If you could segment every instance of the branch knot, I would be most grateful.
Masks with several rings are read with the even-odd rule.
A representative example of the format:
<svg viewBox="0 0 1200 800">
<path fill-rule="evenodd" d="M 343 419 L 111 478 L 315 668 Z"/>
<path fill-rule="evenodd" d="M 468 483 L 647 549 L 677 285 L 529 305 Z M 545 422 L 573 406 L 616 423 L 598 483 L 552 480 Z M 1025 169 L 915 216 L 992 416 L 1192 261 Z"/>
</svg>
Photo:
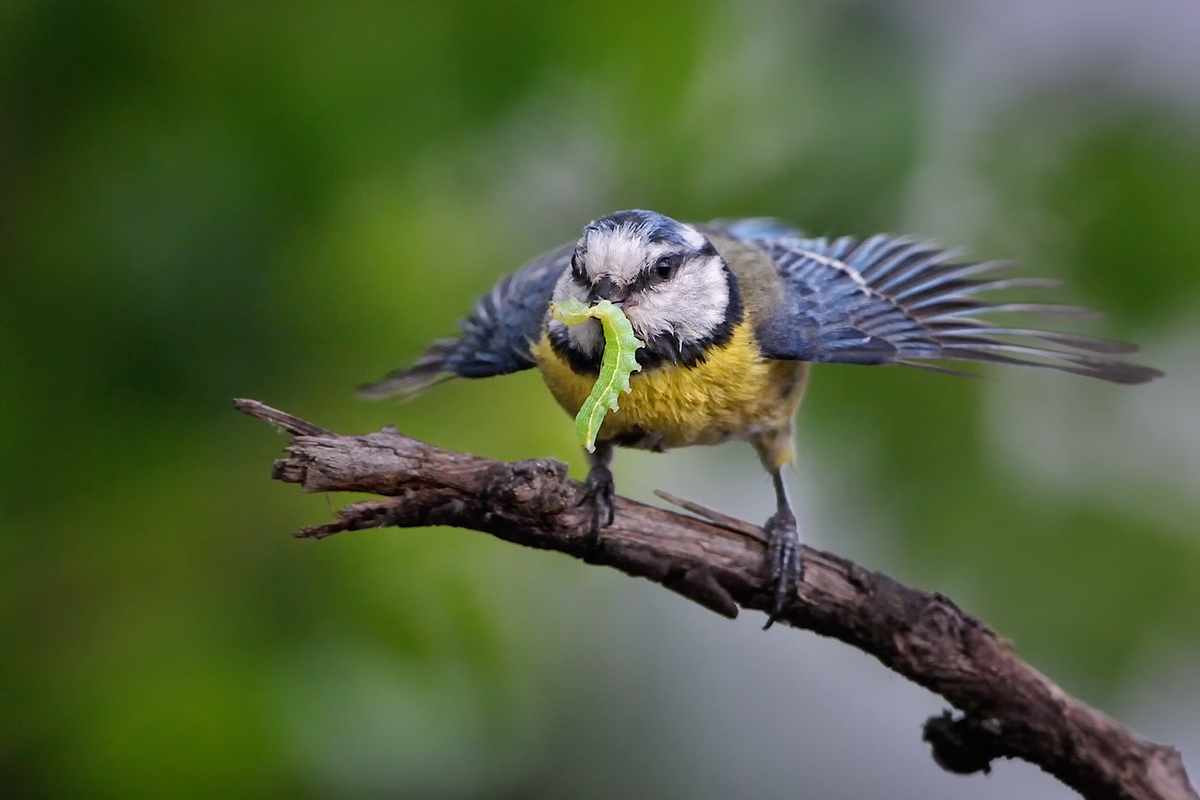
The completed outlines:
<svg viewBox="0 0 1200 800">
<path fill-rule="evenodd" d="M 1003 745 L 1003 725 L 999 720 L 989 717 L 980 718 L 969 715 L 955 717 L 947 710 L 940 715 L 928 718 L 923 729 L 923 740 L 931 744 L 933 759 L 945 770 L 958 774 L 989 773 L 994 759 L 1008 755 Z"/>
</svg>

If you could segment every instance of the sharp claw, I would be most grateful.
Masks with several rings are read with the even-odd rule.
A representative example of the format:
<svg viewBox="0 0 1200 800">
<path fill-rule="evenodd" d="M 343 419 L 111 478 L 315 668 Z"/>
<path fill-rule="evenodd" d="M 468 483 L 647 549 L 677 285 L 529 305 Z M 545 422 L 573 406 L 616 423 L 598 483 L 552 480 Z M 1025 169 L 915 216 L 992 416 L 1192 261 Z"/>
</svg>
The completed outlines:
<svg viewBox="0 0 1200 800">
<path fill-rule="evenodd" d="M 611 471 L 606 467 L 596 464 L 589 473 L 587 480 L 588 490 L 582 502 L 592 504 L 593 513 L 588 551 L 591 556 L 600 551 L 600 535 L 603 528 L 611 525 L 615 517 L 615 485 Z"/>
<path fill-rule="evenodd" d="M 593 544 L 598 543 L 601 530 L 611 524 L 613 520 L 613 514 L 609 498 L 602 492 L 597 492 L 589 498 L 593 509 L 591 529 Z"/>
<path fill-rule="evenodd" d="M 769 543 L 766 560 L 771 582 L 774 587 L 773 603 L 764 630 L 769 628 L 781 617 L 784 606 L 789 596 L 800 582 L 801 574 L 799 539 L 795 518 L 790 512 L 781 512 L 769 520 L 766 527 L 769 538 Z"/>
</svg>

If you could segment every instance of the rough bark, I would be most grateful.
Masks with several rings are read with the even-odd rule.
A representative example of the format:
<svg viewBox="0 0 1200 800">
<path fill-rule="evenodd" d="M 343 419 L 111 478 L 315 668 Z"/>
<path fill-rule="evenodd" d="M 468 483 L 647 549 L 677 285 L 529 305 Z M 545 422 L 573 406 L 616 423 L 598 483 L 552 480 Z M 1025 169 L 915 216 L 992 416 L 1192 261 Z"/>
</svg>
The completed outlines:
<svg viewBox="0 0 1200 800">
<path fill-rule="evenodd" d="M 384 496 L 344 507 L 333 522 L 302 529 L 296 537 L 318 539 L 343 531 L 387 526 L 410 527 L 444 525 L 478 530 L 518 544 L 561 552 L 654 581 L 725 617 L 735 617 L 740 609 L 766 610 L 773 600 L 763 570 L 765 539 L 761 528 L 664 494 L 665 498 L 707 519 L 690 516 L 619 498 L 613 524 L 603 530 L 600 549 L 588 549 L 589 508 L 582 504 L 586 487 L 568 478 L 566 465 L 545 459 L 506 463 L 438 448 L 406 436 L 391 427 L 367 435 L 341 436 L 252 400 L 236 400 L 236 408 L 293 433 L 286 458 L 275 461 L 273 477 L 311 492 L 354 491 Z M 1006 641 L 943 595 L 917 590 L 835 555 L 804 547 L 802 580 L 779 621 L 843 641 L 877 658 L 885 666 L 941 696 L 961 712 L 956 718 L 948 712 L 925 722 L 925 736 L 939 765 L 959 774 L 986 771 L 995 758 L 1019 758 L 1034 763 L 1088 798 L 1200 800 L 1188 780 L 1178 750 L 1144 740 L 1110 718 L 1074 698 L 1016 656 Z"/>
</svg>

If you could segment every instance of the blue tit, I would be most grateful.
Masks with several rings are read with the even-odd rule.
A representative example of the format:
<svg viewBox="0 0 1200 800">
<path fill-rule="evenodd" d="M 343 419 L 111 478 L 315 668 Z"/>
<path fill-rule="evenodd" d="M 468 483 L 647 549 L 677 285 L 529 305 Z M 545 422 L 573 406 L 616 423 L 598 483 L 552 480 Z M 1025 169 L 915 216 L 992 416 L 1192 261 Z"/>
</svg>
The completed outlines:
<svg viewBox="0 0 1200 800">
<path fill-rule="evenodd" d="M 560 406 L 576 415 L 598 374 L 605 340 L 598 320 L 569 328 L 548 315 L 549 302 L 575 298 L 592 304 L 604 298 L 621 307 L 644 346 L 636 354 L 642 369 L 631 376 L 630 389 L 600 428 L 587 480 L 594 511 L 593 547 L 614 513 L 615 491 L 610 465 L 615 445 L 659 452 L 685 446 L 743 440 L 752 443 L 774 484 L 778 509 L 765 525 L 769 542 L 766 569 L 775 593 L 769 627 L 800 578 L 799 536 L 781 472 L 793 459 L 794 418 L 813 364 L 902 365 L 946 372 L 945 362 L 984 362 L 1048 368 L 1122 384 L 1139 384 L 1161 375 L 1158 371 L 1112 358 L 1136 352 L 1133 346 L 1075 335 L 983 321 L 987 314 L 1015 312 L 1056 315 L 1088 313 L 1068 306 L 979 299 L 990 291 L 1051 286 L 1046 280 L 995 277 L 1004 264 L 956 262 L 954 254 L 927 242 L 881 234 L 866 238 L 810 238 L 778 220 L 750 219 L 689 226 L 649 210 L 617 212 L 586 225 L 578 242 L 559 248 L 499 281 L 460 324 L 461 336 L 436 342 L 414 363 L 361 390 L 366 396 L 412 395 L 450 377 L 483 378 L 536 367 Z"/>
</svg>

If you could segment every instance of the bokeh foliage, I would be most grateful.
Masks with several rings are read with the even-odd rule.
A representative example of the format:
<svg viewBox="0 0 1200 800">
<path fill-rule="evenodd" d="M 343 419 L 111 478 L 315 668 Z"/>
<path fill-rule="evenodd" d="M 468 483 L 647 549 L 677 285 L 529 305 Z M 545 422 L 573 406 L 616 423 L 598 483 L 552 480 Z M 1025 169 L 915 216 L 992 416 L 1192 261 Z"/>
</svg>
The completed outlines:
<svg viewBox="0 0 1200 800">
<path fill-rule="evenodd" d="M 531 374 L 445 387 L 402 408 L 359 404 L 350 388 L 417 354 L 503 272 L 574 235 L 584 221 L 622 207 L 649 207 L 686 219 L 768 214 L 796 221 L 815 234 L 902 229 L 909 183 L 922 155 L 922 74 L 915 41 L 891 15 L 869 5 L 687 3 L 349 3 L 158 4 L 79 1 L 8 3 L 0 8 L 0 777 L 9 796 L 431 796 L 515 792 L 543 767 L 534 754 L 551 729 L 574 619 L 569 594 L 583 567 L 457 532 L 356 535 L 313 548 L 279 536 L 326 515 L 326 498 L 306 498 L 266 480 L 266 461 L 283 441 L 230 411 L 230 397 L 253 396 L 341 431 L 371 430 L 389 421 L 438 444 L 504 458 L 575 455 L 570 426 Z M 841 368 L 818 373 L 802 418 L 809 459 L 836 474 L 844 491 L 886 511 L 893 545 L 873 565 L 952 594 L 1016 641 L 1019 651 L 1102 704 L 1151 644 L 1200 641 L 1200 544 L 1195 499 L 1170 489 L 1145 501 L 1180 507 L 1173 517 L 1099 507 L 1089 495 L 1041 490 L 999 455 L 988 433 L 988 383 L 899 371 Z M 1036 273 L 1069 278 L 1075 297 L 1106 310 L 1113 335 L 1153 336 L 1200 308 L 1200 154 L 1195 119 L 1103 92 L 1062 86 L 1021 102 L 978 145 L 977 168 L 999 200 L 970 243 L 988 256 L 1017 255 Z M 836 464 L 849 448 L 863 453 L 852 476 Z"/>
</svg>

